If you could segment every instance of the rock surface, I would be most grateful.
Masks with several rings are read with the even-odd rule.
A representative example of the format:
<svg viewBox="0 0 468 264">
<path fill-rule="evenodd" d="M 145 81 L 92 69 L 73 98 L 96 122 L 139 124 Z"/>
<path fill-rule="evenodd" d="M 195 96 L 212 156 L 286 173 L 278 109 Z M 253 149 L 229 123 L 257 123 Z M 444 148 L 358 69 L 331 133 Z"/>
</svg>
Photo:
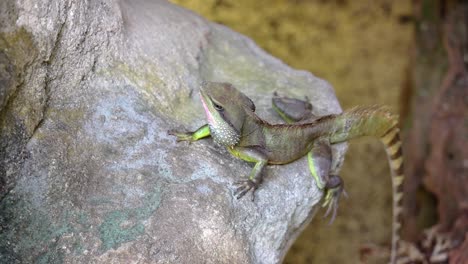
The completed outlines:
<svg viewBox="0 0 468 264">
<path fill-rule="evenodd" d="M 204 123 L 202 108 L 196 92 L 201 81 L 222 81 L 232 83 L 254 100 L 259 115 L 272 122 L 280 122 L 270 109 L 270 99 L 273 91 L 297 97 L 309 96 L 316 114 L 336 113 L 341 111 L 330 85 L 306 72 L 293 70 L 257 47 L 251 40 L 222 26 L 208 22 L 193 13 L 164 1 L 59 1 L 5 0 L 0 5 L 0 263 L 279 263 L 297 234 L 310 220 L 322 195 L 307 171 L 307 162 L 303 159 L 287 166 L 269 166 L 264 183 L 258 191 L 254 203 L 247 198 L 237 200 L 232 197 L 232 182 L 249 173 L 251 165 L 232 157 L 209 139 L 189 145 L 177 142 L 165 132 L 173 128 L 193 130 Z M 336 157 L 342 157 L 345 146 L 335 147 Z"/>
</svg>

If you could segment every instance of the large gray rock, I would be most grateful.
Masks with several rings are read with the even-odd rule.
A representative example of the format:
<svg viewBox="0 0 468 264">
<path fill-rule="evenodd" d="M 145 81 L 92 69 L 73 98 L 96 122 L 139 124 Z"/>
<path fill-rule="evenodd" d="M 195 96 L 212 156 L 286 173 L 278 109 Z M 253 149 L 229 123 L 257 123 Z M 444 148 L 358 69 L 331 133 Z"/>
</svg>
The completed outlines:
<svg viewBox="0 0 468 264">
<path fill-rule="evenodd" d="M 209 139 L 191 144 L 177 143 L 165 131 L 175 128 L 192 130 L 205 123 L 197 91 L 202 81 L 221 81 L 233 83 L 256 102 L 259 115 L 272 122 L 280 122 L 270 109 L 270 96 L 274 90 L 297 97 L 309 96 L 317 114 L 334 113 L 341 111 L 330 85 L 307 72 L 294 70 L 262 51 L 249 39 L 223 26 L 211 23 L 188 11 L 164 1 L 69 1 L 2 0 L 0 7 L 0 263 L 279 263 L 301 228 L 309 222 L 322 195 L 308 171 L 306 161 L 302 160 L 286 166 L 271 166 L 254 202 L 247 198 L 237 200 L 232 197 L 232 183 L 250 172 L 251 165 L 235 159 Z M 339 146 L 336 156 L 341 157 L 345 146 Z"/>
</svg>

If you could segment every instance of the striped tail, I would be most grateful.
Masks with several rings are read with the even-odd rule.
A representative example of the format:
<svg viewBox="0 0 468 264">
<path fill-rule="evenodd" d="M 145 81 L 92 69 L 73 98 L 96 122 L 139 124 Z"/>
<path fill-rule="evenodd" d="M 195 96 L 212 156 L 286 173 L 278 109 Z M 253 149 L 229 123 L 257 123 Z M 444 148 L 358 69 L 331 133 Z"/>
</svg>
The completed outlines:
<svg viewBox="0 0 468 264">
<path fill-rule="evenodd" d="M 353 108 L 337 116 L 333 121 L 333 127 L 331 135 L 331 142 L 336 143 L 346 141 L 356 137 L 367 136 L 379 137 L 385 146 L 391 169 L 393 193 L 393 210 L 391 254 L 391 264 L 395 264 L 397 260 L 397 254 L 399 238 L 399 230 L 401 226 L 400 217 L 402 210 L 401 204 L 403 196 L 402 188 L 404 179 L 403 170 L 402 144 L 400 139 L 400 135 L 398 125 L 398 118 L 384 107 L 378 106 L 373 106 L 369 107 L 359 107 Z"/>
<path fill-rule="evenodd" d="M 390 165 L 392 177 L 393 197 L 393 208 L 392 231 L 391 256 L 390 263 L 395 264 L 397 259 L 398 242 L 400 241 L 399 232 L 401 225 L 400 216 L 402 212 L 403 185 L 404 177 L 403 165 L 402 144 L 400 137 L 399 128 L 395 125 L 387 131 L 381 138 L 381 140 L 385 146 Z"/>
</svg>

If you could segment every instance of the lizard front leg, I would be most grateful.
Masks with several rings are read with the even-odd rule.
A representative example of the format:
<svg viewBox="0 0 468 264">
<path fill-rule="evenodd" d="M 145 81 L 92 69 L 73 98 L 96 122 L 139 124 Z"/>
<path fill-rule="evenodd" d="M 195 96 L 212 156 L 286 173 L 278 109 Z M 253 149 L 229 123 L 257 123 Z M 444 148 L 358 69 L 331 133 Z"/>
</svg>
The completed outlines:
<svg viewBox="0 0 468 264">
<path fill-rule="evenodd" d="M 237 199 L 241 198 L 252 189 L 252 200 L 254 200 L 254 192 L 259 186 L 262 181 L 263 177 L 263 172 L 268 162 L 267 157 L 256 147 L 231 147 L 227 149 L 231 152 L 231 154 L 243 160 L 250 162 L 255 162 L 255 166 L 250 173 L 248 178 L 243 180 L 237 181 L 235 184 L 237 187 L 234 193 Z"/>
<path fill-rule="evenodd" d="M 326 191 L 323 207 L 328 207 L 324 217 L 328 216 L 331 212 L 330 224 L 334 221 L 338 207 L 338 203 L 341 195 L 344 191 L 344 185 L 340 176 L 336 175 L 330 175 L 330 171 L 332 163 L 332 150 L 328 139 L 320 138 L 313 142 L 312 150 L 308 154 L 308 160 L 309 168 L 313 177 L 314 177 L 318 188 Z"/>
<path fill-rule="evenodd" d="M 168 131 L 168 135 L 172 135 L 177 137 L 177 142 L 183 141 L 187 141 L 190 143 L 209 136 L 211 135 L 210 129 L 208 124 L 205 124 L 193 132 L 180 132 L 173 130 Z"/>
<path fill-rule="evenodd" d="M 298 122 L 311 122 L 318 117 L 312 114 L 312 105 L 308 102 L 308 98 L 306 96 L 305 100 L 301 100 L 293 98 L 279 96 L 275 91 L 272 98 L 272 104 L 273 108 L 283 120 L 290 124 Z"/>
</svg>

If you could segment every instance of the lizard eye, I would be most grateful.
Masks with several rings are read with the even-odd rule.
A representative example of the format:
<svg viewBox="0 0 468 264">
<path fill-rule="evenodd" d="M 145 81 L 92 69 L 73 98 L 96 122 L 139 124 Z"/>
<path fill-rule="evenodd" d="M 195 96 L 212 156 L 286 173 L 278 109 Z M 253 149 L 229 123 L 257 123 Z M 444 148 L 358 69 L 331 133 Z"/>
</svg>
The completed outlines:
<svg viewBox="0 0 468 264">
<path fill-rule="evenodd" d="M 223 109 L 224 108 L 220 105 L 214 102 L 213 103 L 214 108 L 218 111 L 222 111 Z"/>
</svg>

